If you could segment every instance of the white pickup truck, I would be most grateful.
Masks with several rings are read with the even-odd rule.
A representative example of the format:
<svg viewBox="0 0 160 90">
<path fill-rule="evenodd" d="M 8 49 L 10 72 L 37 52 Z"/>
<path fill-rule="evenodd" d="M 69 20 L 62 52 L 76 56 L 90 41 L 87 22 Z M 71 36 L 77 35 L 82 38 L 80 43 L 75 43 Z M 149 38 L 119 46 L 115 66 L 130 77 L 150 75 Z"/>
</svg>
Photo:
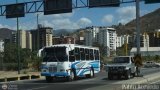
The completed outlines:
<svg viewBox="0 0 160 90">
<path fill-rule="evenodd" d="M 130 79 L 132 75 L 134 77 L 136 73 L 136 68 L 133 57 L 131 56 L 118 56 L 114 58 L 112 63 L 111 64 L 107 64 L 106 66 L 106 70 L 108 73 L 108 78 L 109 80 L 114 79 L 112 78 L 116 75 L 118 78 L 125 77 L 125 79 Z"/>
</svg>

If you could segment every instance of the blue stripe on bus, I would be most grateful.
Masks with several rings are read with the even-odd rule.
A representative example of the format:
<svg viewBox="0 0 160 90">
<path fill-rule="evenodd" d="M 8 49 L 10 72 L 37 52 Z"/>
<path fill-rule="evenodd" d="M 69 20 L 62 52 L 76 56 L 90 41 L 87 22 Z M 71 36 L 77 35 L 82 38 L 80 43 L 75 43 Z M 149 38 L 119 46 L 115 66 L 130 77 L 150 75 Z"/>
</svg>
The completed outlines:
<svg viewBox="0 0 160 90">
<path fill-rule="evenodd" d="M 47 72 L 43 73 L 45 72 L 41 73 L 41 76 L 69 76 L 68 73 L 64 72 L 53 72 L 55 73 Z"/>
<path fill-rule="evenodd" d="M 79 71 L 75 73 L 78 74 L 80 71 L 82 67 L 83 69 L 83 66 L 87 63 L 84 63 L 79 69 Z"/>
<path fill-rule="evenodd" d="M 90 71 L 90 68 L 88 68 L 87 66 L 90 66 L 91 65 L 91 67 L 93 67 L 95 71 L 96 70 L 96 71 L 99 71 L 99 69 L 98 68 L 100 68 L 100 66 L 99 66 L 100 64 L 99 63 L 101 62 L 99 60 L 95 60 L 95 61 L 88 62 L 88 63 L 87 62 L 85 63 L 83 61 L 82 62 L 81 61 L 76 62 L 72 64 L 71 67 L 76 69 L 76 73 L 78 76 L 82 76 L 84 74 L 84 72 Z M 83 65 L 80 65 L 80 67 L 76 67 L 77 66 L 77 64 L 79 64 L 83 62 L 84 64 Z M 87 66 L 86 67 L 84 67 L 86 63 L 87 63 Z M 79 72 L 81 73 L 78 75 Z M 88 70 L 86 71 L 86 70 Z M 97 69 L 96 69 L 97 68 Z"/>
<path fill-rule="evenodd" d="M 84 73 L 89 72 L 90 72 L 90 70 L 89 69 L 85 70 L 87 69 L 83 70 L 79 75 L 80 76 L 84 76 Z M 95 69 L 94 68 L 94 72 L 99 72 L 99 70 Z M 89 73 L 89 74 L 90 74 L 91 73 Z"/>
<path fill-rule="evenodd" d="M 71 68 L 75 68 L 76 64 L 80 62 L 76 62 L 72 64 L 71 67 Z"/>
<path fill-rule="evenodd" d="M 99 72 L 99 68 L 98 70 L 99 66 L 99 62 L 97 61 L 93 61 L 95 62 L 91 62 L 87 64 L 90 65 L 94 68 L 94 70 Z M 84 68 L 84 69 L 80 71 L 82 72 L 78 75 L 82 76 L 85 72 L 90 71 L 90 68 Z M 98 63 L 97 64 L 97 62 L 98 62 Z M 97 68 L 97 69 L 96 70 L 96 68 Z"/>
</svg>

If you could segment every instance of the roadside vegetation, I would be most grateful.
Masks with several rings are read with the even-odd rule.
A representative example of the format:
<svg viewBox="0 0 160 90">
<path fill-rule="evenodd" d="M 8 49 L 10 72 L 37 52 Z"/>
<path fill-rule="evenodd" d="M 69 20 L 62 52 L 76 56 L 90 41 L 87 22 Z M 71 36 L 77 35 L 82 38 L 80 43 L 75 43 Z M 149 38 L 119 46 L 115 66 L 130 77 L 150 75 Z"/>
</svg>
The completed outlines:
<svg viewBox="0 0 160 90">
<path fill-rule="evenodd" d="M 27 71 L 39 71 L 40 69 L 41 58 L 37 57 L 37 53 L 36 51 L 32 52 L 30 49 L 26 49 L 25 47 L 25 49 L 19 48 L 20 54 L 19 52 L 20 60 L 20 67 L 21 71 L 24 71 L 22 72 L 27 73 Z M 7 71 L 13 71 L 18 70 L 18 57 L 17 59 L 18 55 L 17 50 L 18 50 L 17 45 L 12 43 L 11 45 L 11 43 L 7 43 L 4 48 L 4 52 L 2 53 L 1 54 L 1 66 L 0 68 Z"/>
</svg>

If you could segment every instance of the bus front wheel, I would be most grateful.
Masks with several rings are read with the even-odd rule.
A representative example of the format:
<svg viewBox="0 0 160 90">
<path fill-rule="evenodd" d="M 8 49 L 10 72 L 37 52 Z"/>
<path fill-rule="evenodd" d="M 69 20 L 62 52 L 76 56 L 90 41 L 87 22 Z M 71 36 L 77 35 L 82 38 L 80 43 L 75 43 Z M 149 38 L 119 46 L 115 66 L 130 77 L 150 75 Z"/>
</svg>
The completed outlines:
<svg viewBox="0 0 160 90">
<path fill-rule="evenodd" d="M 76 75 L 74 70 L 73 70 L 70 72 L 70 76 L 68 77 L 68 81 L 71 81 L 76 80 Z"/>
<path fill-rule="evenodd" d="M 48 82 L 52 82 L 53 81 L 53 77 L 49 76 L 46 76 L 46 81 Z"/>
</svg>

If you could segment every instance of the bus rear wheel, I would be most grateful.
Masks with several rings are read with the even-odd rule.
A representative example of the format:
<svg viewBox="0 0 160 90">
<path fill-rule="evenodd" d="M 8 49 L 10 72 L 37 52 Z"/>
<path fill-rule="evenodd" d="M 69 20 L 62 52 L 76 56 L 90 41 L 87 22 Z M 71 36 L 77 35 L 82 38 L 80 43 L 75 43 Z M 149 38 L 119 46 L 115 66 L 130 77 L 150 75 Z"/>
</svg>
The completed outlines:
<svg viewBox="0 0 160 90">
<path fill-rule="evenodd" d="M 94 69 L 92 68 L 90 72 L 90 78 L 94 77 Z"/>
<path fill-rule="evenodd" d="M 93 67 L 90 71 L 90 74 L 85 75 L 87 76 L 85 77 L 90 78 L 94 77 L 94 70 Z"/>
</svg>

